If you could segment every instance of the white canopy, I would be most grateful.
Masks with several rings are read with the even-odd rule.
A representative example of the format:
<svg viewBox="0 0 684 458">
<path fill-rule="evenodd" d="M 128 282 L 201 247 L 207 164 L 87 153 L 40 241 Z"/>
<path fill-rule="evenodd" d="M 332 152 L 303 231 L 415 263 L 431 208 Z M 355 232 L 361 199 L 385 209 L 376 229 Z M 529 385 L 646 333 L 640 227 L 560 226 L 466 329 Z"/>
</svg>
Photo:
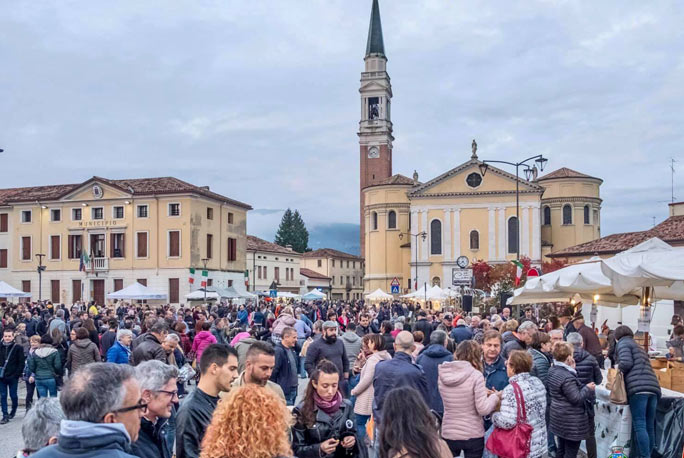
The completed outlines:
<svg viewBox="0 0 684 458">
<path fill-rule="evenodd" d="M 289 292 L 284 292 L 286 291 L 280 292 L 280 290 L 277 294 L 277 297 L 280 298 L 299 298 L 300 296 L 296 294 Z"/>
<path fill-rule="evenodd" d="M 302 298 L 304 300 L 316 300 L 323 299 L 327 297 L 325 293 L 324 293 L 318 289 L 313 289 L 303 295 Z"/>
<path fill-rule="evenodd" d="M 600 261 L 602 272 L 612 283 L 616 295 L 622 295 L 644 287 L 655 287 L 655 297 L 659 299 L 669 299 L 680 300 L 684 299 L 684 248 L 675 248 L 657 238 L 652 238 L 634 247 L 611 258 Z"/>
<path fill-rule="evenodd" d="M 162 300 L 167 298 L 167 294 L 156 291 L 137 282 L 127 287 L 115 292 L 107 294 L 107 299 L 134 300 Z"/>
<path fill-rule="evenodd" d="M 0 297 L 6 297 L 4 298 L 13 297 L 31 297 L 31 293 L 26 293 L 15 288 L 3 281 L 0 281 Z"/>
<path fill-rule="evenodd" d="M 411 298 L 421 300 L 444 300 L 450 295 L 436 285 L 429 288 L 428 289 L 427 285 L 424 285 L 416 291 L 402 296 L 400 297 L 407 298 Z"/>
<path fill-rule="evenodd" d="M 203 300 L 207 299 L 216 300 L 220 298 L 220 294 L 215 291 L 211 291 L 207 290 L 205 295 L 204 289 L 199 289 L 185 295 L 185 299 L 190 300 Z"/>
<path fill-rule="evenodd" d="M 378 289 L 370 293 L 365 295 L 366 299 L 373 300 L 389 300 L 393 299 L 393 295 L 387 293 L 382 290 L 383 289 L 378 288 Z"/>
</svg>

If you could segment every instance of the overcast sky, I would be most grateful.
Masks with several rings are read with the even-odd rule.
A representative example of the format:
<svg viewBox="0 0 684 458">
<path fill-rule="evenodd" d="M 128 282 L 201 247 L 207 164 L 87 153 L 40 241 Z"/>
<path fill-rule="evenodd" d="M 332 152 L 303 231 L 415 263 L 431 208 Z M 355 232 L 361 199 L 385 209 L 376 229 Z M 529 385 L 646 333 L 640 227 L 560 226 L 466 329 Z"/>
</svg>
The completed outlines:
<svg viewBox="0 0 684 458">
<path fill-rule="evenodd" d="M 359 87 L 371 5 L 371 0 L 141 1 L 4 1 L 0 15 L 0 135 L 2 187 L 81 182 L 94 175 L 116 178 L 172 175 L 249 203 L 256 209 L 249 217 L 249 232 L 271 239 L 283 208 L 298 208 L 309 225 L 358 222 L 358 153 Z M 675 178 L 675 195 L 684 201 L 684 130 L 684 3 L 677 1 L 541 1 L 381 0 L 383 32 L 393 90 L 394 172 L 410 176 L 415 168 L 425 181 L 469 159 L 472 138 L 478 141 L 480 158 L 518 160 L 541 152 L 550 158 L 549 170 L 565 166 L 603 179 L 602 234 L 646 229 L 665 218 L 670 194 L 669 158 L 681 158 Z"/>
</svg>

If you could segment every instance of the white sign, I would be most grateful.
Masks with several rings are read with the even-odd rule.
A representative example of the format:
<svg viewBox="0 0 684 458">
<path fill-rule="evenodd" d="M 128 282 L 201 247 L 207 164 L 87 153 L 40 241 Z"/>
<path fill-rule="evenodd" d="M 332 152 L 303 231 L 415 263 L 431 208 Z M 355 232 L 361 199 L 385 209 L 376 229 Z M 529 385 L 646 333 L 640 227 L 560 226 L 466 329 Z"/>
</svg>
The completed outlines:
<svg viewBox="0 0 684 458">
<path fill-rule="evenodd" d="M 452 268 L 452 286 L 470 286 L 472 281 L 473 269 L 468 269 Z"/>
<path fill-rule="evenodd" d="M 651 316 L 651 307 L 647 307 L 641 306 L 640 313 L 638 320 L 638 331 L 643 332 L 650 332 Z"/>
</svg>

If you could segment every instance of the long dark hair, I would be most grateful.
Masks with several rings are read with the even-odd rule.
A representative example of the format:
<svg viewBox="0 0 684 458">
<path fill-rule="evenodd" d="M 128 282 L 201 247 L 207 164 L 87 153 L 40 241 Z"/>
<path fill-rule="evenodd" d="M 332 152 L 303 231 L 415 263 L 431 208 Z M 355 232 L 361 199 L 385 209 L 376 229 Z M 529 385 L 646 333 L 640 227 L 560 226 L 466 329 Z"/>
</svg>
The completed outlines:
<svg viewBox="0 0 684 458">
<path fill-rule="evenodd" d="M 302 406 L 299 410 L 299 421 L 307 427 L 313 427 L 316 420 L 316 408 L 314 398 L 315 387 L 313 385 L 314 380 L 317 384 L 322 373 L 329 374 L 339 374 L 337 366 L 327 359 L 323 359 L 318 364 L 312 374 L 307 387 Z"/>
<path fill-rule="evenodd" d="M 400 387 L 392 390 L 388 393 L 383 404 L 382 411 L 383 417 L 392 421 L 383 422 L 379 437 L 380 445 L 379 458 L 391 458 L 396 454 L 405 452 L 407 457 L 416 458 L 440 458 L 441 452 L 439 445 L 439 435 L 436 420 L 418 391 L 411 387 Z"/>
</svg>

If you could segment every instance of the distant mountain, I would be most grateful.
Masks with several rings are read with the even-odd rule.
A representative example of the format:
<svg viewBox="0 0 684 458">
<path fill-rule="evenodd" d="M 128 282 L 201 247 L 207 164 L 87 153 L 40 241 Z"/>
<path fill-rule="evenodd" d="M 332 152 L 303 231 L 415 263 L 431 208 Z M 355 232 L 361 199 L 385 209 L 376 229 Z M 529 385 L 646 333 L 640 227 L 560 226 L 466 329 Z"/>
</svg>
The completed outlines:
<svg viewBox="0 0 684 458">
<path fill-rule="evenodd" d="M 360 255 L 360 241 L 359 239 L 360 225 L 348 223 L 332 223 L 317 225 L 309 228 L 309 247 L 313 250 L 321 248 L 333 248 L 351 254 Z"/>
</svg>

